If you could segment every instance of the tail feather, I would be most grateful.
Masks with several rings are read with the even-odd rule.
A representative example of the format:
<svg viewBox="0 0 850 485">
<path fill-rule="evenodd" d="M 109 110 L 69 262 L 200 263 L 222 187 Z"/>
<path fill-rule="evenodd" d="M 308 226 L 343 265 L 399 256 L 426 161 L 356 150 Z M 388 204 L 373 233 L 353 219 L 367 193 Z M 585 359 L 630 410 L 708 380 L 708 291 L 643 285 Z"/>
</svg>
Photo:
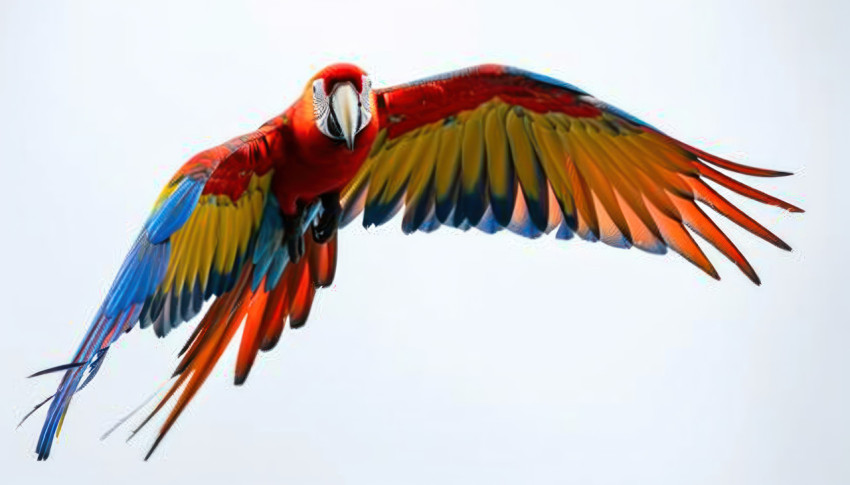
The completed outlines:
<svg viewBox="0 0 850 485">
<path fill-rule="evenodd" d="M 309 232 L 305 236 L 305 254 L 298 263 L 288 265 L 276 286 L 268 289 L 265 281 L 254 282 L 254 268 L 246 267 L 234 288 L 214 301 L 182 352 L 182 357 L 174 374 L 176 378 L 160 401 L 132 433 L 131 437 L 148 424 L 172 399 L 176 399 L 175 405 L 165 419 L 145 459 L 149 458 L 201 387 L 241 326 L 243 330 L 235 370 L 235 383 L 239 385 L 245 382 L 259 351 L 277 341 L 287 320 L 293 328 L 306 321 L 316 287 L 330 285 L 335 270 L 336 254 L 336 237 L 324 244 L 314 243 Z"/>
<path fill-rule="evenodd" d="M 168 392 L 149 416 L 136 430 L 137 433 L 162 407 L 182 386 L 183 390 L 177 398 L 177 403 L 166 418 L 153 444 L 145 457 L 145 461 L 150 457 L 190 401 L 204 382 L 229 343 L 247 312 L 252 295 L 248 283 L 251 270 L 246 268 L 233 291 L 237 296 L 232 311 L 227 313 L 226 317 L 223 321 L 215 322 L 210 322 L 211 326 L 208 331 L 204 333 L 204 343 L 198 349 L 188 366 L 178 377 Z"/>
<path fill-rule="evenodd" d="M 271 350 L 275 346 L 281 335 L 283 330 L 284 324 L 289 313 L 290 303 L 287 297 L 288 293 L 287 282 L 288 278 L 282 278 L 277 287 L 275 287 L 270 295 L 268 304 L 263 316 L 263 320 L 260 333 L 261 337 L 259 344 L 259 349 L 265 351 Z"/>
<path fill-rule="evenodd" d="M 243 384 L 252 366 L 256 356 L 262 334 L 263 315 L 265 311 L 269 295 L 269 291 L 258 291 L 253 297 L 248 308 L 241 341 L 238 353 L 235 374 L 235 385 L 239 385 Z M 265 287 L 264 281 L 259 287 Z"/>
<path fill-rule="evenodd" d="M 70 403 L 72 397 L 77 390 L 85 370 L 94 358 L 96 351 L 100 349 L 115 319 L 107 318 L 99 312 L 84 339 L 72 362 L 83 362 L 84 365 L 74 367 L 66 371 L 48 410 L 48 414 L 41 431 L 36 449 L 39 461 L 48 459 L 53 441 L 58 436 L 61 429 L 61 424 Z"/>
<path fill-rule="evenodd" d="M 18 428 L 31 416 L 39 409 L 50 401 L 56 394 L 52 394 L 46 398 L 42 401 L 34 406 L 32 410 L 25 415 L 17 425 Z"/>
<path fill-rule="evenodd" d="M 36 449 L 38 460 L 46 460 L 49 456 L 53 441 L 59 434 L 63 420 L 73 396 L 88 385 L 100 369 L 109 347 L 138 316 L 141 305 L 131 305 L 128 309 L 114 317 L 105 316 L 103 309 L 99 311 L 86 334 L 71 363 L 37 372 L 34 376 L 56 371 L 65 370 L 65 374 L 54 395 L 41 431 Z"/>
<path fill-rule="evenodd" d="M 82 366 L 86 365 L 86 362 L 73 362 L 56 366 L 41 370 L 30 375 L 28 378 L 32 378 L 56 372 L 58 372 L 76 368 Z"/>
</svg>

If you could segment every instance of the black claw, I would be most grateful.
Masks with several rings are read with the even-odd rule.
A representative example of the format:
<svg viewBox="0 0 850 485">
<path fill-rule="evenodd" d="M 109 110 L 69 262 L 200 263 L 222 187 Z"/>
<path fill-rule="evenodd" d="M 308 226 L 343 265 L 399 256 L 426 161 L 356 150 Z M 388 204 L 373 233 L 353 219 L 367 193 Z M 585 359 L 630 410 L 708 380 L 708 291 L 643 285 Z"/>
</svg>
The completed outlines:
<svg viewBox="0 0 850 485">
<path fill-rule="evenodd" d="M 303 236 L 296 233 L 291 233 L 286 236 L 286 244 L 289 258 L 292 263 L 297 263 L 303 255 L 305 250 Z"/>
<path fill-rule="evenodd" d="M 282 244 L 287 248 L 290 261 L 296 264 L 304 254 L 304 242 L 301 230 L 304 218 L 304 209 L 303 205 L 299 203 L 295 215 L 283 215 L 284 233 Z"/>
<path fill-rule="evenodd" d="M 323 212 L 316 222 L 312 227 L 312 233 L 314 241 L 320 244 L 325 243 L 333 237 L 338 229 L 340 216 L 342 212 L 338 193 L 326 193 L 320 199 L 322 204 Z"/>
</svg>

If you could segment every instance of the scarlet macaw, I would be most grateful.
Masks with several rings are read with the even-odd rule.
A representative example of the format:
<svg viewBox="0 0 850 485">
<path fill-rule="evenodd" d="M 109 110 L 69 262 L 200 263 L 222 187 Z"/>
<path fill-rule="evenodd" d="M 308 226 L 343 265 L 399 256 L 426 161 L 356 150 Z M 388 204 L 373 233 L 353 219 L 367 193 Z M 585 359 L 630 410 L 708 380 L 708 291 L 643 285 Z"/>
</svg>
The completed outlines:
<svg viewBox="0 0 850 485">
<path fill-rule="evenodd" d="M 634 246 L 659 255 L 669 247 L 715 278 L 719 276 L 690 234 L 695 232 L 728 257 L 757 285 L 760 279 L 743 255 L 696 203 L 701 202 L 770 243 L 788 251 L 791 247 L 717 193 L 706 180 L 758 201 L 798 213 L 799 208 L 732 179 L 711 166 L 749 175 L 775 178 L 789 173 L 740 165 L 694 148 L 569 84 L 550 77 L 500 65 L 484 65 L 376 91 L 364 71 L 350 64 L 335 64 L 316 73 L 293 106 L 252 132 L 195 155 L 177 172 L 161 193 L 70 364 L 36 373 L 65 372 L 52 401 L 37 444 L 38 460 L 47 459 L 74 393 L 86 386 L 98 371 L 111 344 L 137 324 L 162 336 L 199 313 L 205 300 L 216 297 L 184 347 L 171 387 L 142 425 L 174 398 L 177 403 L 163 423 L 149 456 L 195 394 L 239 328 L 243 327 L 235 371 L 235 385 L 244 383 L 259 350 L 271 350 L 277 343 L 288 319 L 291 329 L 305 325 L 316 290 L 333 282 L 337 251 L 336 230 L 363 212 L 363 226 L 384 224 L 403 208 L 403 232 L 432 231 L 443 225 L 492 233 L 504 228 L 531 239 L 557 229 L 558 239 L 582 238 L 624 248 Z"/>
</svg>

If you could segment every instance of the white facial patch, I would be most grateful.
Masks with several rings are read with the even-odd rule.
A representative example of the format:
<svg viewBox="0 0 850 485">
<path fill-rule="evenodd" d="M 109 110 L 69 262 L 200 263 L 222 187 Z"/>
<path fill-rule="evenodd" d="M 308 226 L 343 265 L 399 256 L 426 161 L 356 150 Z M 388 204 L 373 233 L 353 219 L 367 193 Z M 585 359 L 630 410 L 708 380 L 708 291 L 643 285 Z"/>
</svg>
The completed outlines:
<svg viewBox="0 0 850 485">
<path fill-rule="evenodd" d="M 320 132 L 334 140 L 344 140 L 349 132 L 351 138 L 364 129 L 371 122 L 371 103 L 370 99 L 371 87 L 371 82 L 365 74 L 362 78 L 362 90 L 358 93 L 352 84 L 348 82 L 337 84 L 329 95 L 325 93 L 325 79 L 317 79 L 312 83 L 313 95 L 313 112 L 316 125 Z"/>
</svg>

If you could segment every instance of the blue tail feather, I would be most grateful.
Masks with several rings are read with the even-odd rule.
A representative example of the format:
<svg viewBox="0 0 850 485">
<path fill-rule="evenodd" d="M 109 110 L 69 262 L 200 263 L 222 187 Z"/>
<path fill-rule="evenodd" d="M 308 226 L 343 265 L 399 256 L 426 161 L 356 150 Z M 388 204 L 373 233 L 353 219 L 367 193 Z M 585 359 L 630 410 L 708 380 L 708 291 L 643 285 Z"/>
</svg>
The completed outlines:
<svg viewBox="0 0 850 485">
<path fill-rule="evenodd" d="M 67 371 L 61 382 L 48 411 L 47 417 L 42 428 L 36 450 L 38 454 L 38 460 L 44 460 L 48 458 L 53 441 L 57 434 L 57 430 L 74 394 L 78 389 L 83 374 L 96 357 L 112 327 L 115 323 L 116 318 L 106 318 L 100 310 L 93 322 L 74 358 L 75 362 L 86 362 L 86 366 L 81 366 Z"/>
</svg>

